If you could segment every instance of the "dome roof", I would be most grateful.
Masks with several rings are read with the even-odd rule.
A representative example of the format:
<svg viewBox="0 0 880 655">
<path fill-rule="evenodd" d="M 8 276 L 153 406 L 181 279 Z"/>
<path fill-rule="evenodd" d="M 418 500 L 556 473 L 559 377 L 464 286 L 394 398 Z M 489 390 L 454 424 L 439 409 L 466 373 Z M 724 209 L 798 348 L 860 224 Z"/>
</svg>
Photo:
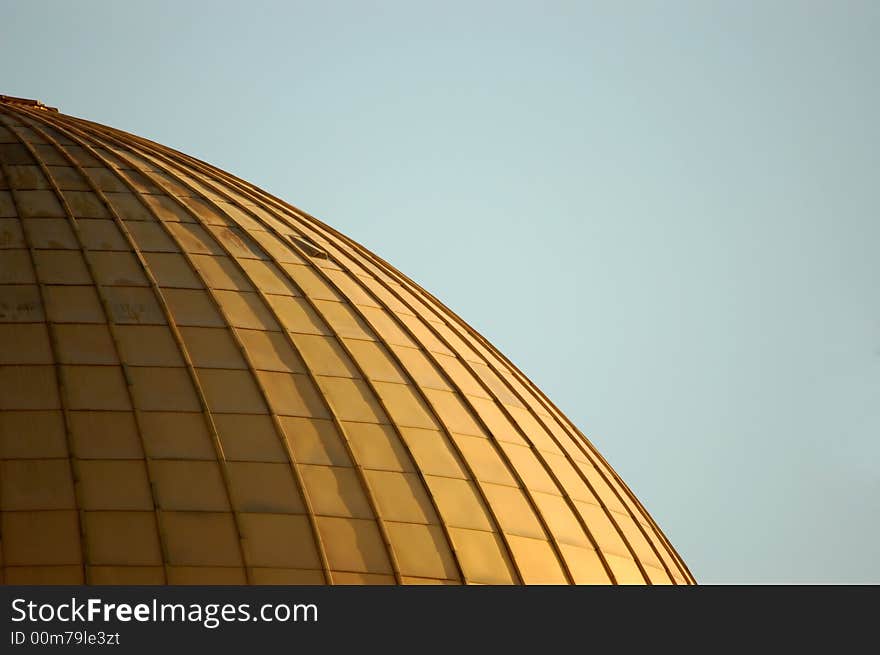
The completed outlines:
<svg viewBox="0 0 880 655">
<path fill-rule="evenodd" d="M 2 582 L 10 584 L 143 584 L 694 583 L 685 565 L 638 500 L 586 438 L 509 360 L 440 302 L 376 255 L 302 211 L 213 166 L 142 138 L 59 113 L 38 103 L 0 96 L 0 486 Z"/>
</svg>

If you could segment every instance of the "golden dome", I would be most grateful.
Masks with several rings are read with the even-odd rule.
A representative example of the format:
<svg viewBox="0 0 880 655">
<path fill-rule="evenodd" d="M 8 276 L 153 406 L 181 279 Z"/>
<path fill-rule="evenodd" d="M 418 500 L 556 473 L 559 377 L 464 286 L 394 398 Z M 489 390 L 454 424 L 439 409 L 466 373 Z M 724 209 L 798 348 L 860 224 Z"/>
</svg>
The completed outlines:
<svg viewBox="0 0 880 655">
<path fill-rule="evenodd" d="M 222 170 L 142 138 L 66 115 L 35 102 L 0 96 L 0 486 L 2 582 L 9 584 L 147 584 L 694 583 L 694 578 L 643 506 L 583 435 L 515 366 L 438 300 L 365 248 L 307 214 Z"/>
</svg>

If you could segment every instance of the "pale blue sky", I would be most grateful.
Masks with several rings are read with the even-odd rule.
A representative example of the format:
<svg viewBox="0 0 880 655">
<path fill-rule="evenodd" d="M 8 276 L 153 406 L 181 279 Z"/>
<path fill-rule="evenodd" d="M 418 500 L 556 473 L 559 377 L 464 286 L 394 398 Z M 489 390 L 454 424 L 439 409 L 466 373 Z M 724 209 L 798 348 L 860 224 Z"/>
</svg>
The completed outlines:
<svg viewBox="0 0 880 655">
<path fill-rule="evenodd" d="M 880 2 L 739 1 L 607 2 L 145 2 L 0 0 L 0 93 L 38 98 L 63 111 L 143 135 L 223 167 L 314 214 L 376 251 L 446 302 L 520 366 L 592 439 L 643 501 L 702 582 L 880 582 L 880 174 Z"/>
</svg>

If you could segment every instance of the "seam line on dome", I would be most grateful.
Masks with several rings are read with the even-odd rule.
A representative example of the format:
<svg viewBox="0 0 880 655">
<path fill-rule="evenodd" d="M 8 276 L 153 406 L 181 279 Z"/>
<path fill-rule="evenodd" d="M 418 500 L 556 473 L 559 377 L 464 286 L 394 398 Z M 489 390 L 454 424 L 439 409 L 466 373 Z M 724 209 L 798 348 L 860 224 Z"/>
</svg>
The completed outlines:
<svg viewBox="0 0 880 655">
<path fill-rule="evenodd" d="M 52 357 L 52 366 L 55 376 L 59 407 L 63 419 L 68 466 L 70 475 L 75 506 L 73 510 L 77 515 L 78 540 L 80 563 L 64 563 L 70 566 L 78 566 L 84 583 L 87 578 L 87 546 L 84 513 L 80 499 L 80 488 L 72 441 L 71 426 L 66 387 L 62 373 L 57 336 L 48 315 L 48 307 L 46 301 L 46 285 L 38 274 L 32 240 L 25 227 L 18 195 L 19 191 L 10 184 L 9 189 L 29 257 L 30 264 L 34 279 L 34 285 L 37 286 Z M 10 180 L 8 165 L 0 160 L 0 169 L 5 179 Z M 2 561 L 5 582 L 6 570 L 10 566 L 7 553 Z M 0 110 L 4 116 L 15 115 L 4 106 Z M 7 545 L 5 535 L 0 535 L 0 549 Z M 23 146 L 25 142 L 15 130 L 8 130 L 17 136 Z M 26 563 L 25 566 L 42 566 L 38 563 Z"/>
</svg>

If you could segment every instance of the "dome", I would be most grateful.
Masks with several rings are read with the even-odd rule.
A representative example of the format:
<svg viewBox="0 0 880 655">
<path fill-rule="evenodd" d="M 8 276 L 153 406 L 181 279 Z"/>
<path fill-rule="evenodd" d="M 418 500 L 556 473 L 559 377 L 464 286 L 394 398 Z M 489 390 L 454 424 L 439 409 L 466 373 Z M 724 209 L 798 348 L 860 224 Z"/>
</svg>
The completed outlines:
<svg viewBox="0 0 880 655">
<path fill-rule="evenodd" d="M 0 559 L 5 584 L 692 584 L 695 579 L 644 507 L 583 434 L 502 354 L 433 296 L 367 249 L 308 214 L 220 169 L 144 138 L 63 114 L 34 101 L 0 96 Z"/>
</svg>

